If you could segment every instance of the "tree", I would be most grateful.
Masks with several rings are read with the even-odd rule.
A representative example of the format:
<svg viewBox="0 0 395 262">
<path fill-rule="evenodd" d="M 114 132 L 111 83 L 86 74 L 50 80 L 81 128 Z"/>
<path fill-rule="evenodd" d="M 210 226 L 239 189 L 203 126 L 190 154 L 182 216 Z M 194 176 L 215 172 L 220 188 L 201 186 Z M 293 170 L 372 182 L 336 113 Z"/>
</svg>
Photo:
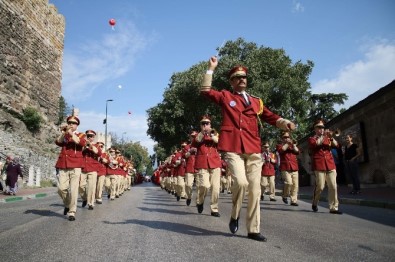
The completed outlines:
<svg viewBox="0 0 395 262">
<path fill-rule="evenodd" d="M 114 147 L 120 150 L 121 154 L 127 159 L 131 160 L 133 163 L 136 170 L 141 173 L 145 171 L 149 167 L 147 166 L 152 166 L 150 157 L 149 156 L 148 149 L 140 144 L 140 142 L 131 142 L 125 143 L 120 140 L 117 136 L 112 134 L 112 141 L 113 147 Z"/>
<path fill-rule="evenodd" d="M 312 102 L 311 110 L 309 116 L 309 120 L 313 123 L 317 119 L 322 119 L 327 122 L 339 114 L 334 108 L 335 104 L 343 105 L 344 101 L 348 99 L 348 96 L 344 93 L 337 94 L 329 93 L 324 93 L 320 94 L 315 94 L 311 95 L 311 104 Z M 343 112 L 344 110 L 339 111 Z"/>
<path fill-rule="evenodd" d="M 68 106 L 66 101 L 65 100 L 63 96 L 60 96 L 59 99 L 59 107 L 58 116 L 58 120 L 57 124 L 60 125 L 70 113 L 71 111 L 70 107 Z"/>
</svg>

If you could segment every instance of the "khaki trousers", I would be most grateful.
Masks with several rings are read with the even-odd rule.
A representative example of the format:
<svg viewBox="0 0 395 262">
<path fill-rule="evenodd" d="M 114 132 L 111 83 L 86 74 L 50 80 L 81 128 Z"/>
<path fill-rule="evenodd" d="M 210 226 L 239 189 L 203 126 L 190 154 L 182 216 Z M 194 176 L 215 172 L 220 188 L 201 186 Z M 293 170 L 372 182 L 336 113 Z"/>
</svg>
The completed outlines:
<svg viewBox="0 0 395 262">
<path fill-rule="evenodd" d="M 104 175 L 100 175 L 102 176 L 98 176 L 97 180 L 96 191 L 96 200 L 101 201 L 102 201 L 102 194 L 105 180 L 106 176 Z"/>
<path fill-rule="evenodd" d="M 239 218 L 243 200 L 247 189 L 248 188 L 247 218 L 246 224 L 248 233 L 260 233 L 260 200 L 261 190 L 260 185 L 261 171 L 263 162 L 260 153 L 250 154 L 240 154 L 229 152 L 225 153 L 225 159 L 232 175 L 234 185 L 231 187 L 232 195 L 232 209 L 231 216 L 234 220 Z"/>
<path fill-rule="evenodd" d="M 285 198 L 290 197 L 291 199 L 291 203 L 296 203 L 297 201 L 299 184 L 298 179 L 298 171 L 281 171 L 282 176 L 284 181 L 283 193 L 282 197 Z"/>
<path fill-rule="evenodd" d="M 171 176 L 170 179 L 170 190 L 175 193 L 176 191 L 176 184 L 177 180 L 175 176 Z"/>
<path fill-rule="evenodd" d="M 332 210 L 338 210 L 338 206 L 339 204 L 337 194 L 337 190 L 336 177 L 337 175 L 336 170 L 331 170 L 329 171 L 314 171 L 315 177 L 315 183 L 316 183 L 314 192 L 313 201 L 313 205 L 317 206 L 320 199 L 321 193 L 323 190 L 325 186 L 325 182 L 327 183 L 328 187 L 328 199 L 329 209 Z"/>
<path fill-rule="evenodd" d="M 131 176 L 127 175 L 126 187 L 127 185 L 126 189 L 130 190 L 131 188 Z"/>
<path fill-rule="evenodd" d="M 211 212 L 218 212 L 218 204 L 220 184 L 220 175 L 221 171 L 220 168 L 216 168 L 212 169 L 199 169 L 197 176 L 197 185 L 198 189 L 197 200 L 197 204 L 204 204 L 204 200 L 211 187 L 211 205 L 210 203 Z"/>
<path fill-rule="evenodd" d="M 195 174 L 193 173 L 186 173 L 185 176 L 185 184 L 186 198 L 188 199 L 192 199 L 193 185 Z"/>
<path fill-rule="evenodd" d="M 164 177 L 160 177 L 160 184 L 161 188 L 165 188 L 165 185 L 166 177 L 162 176 Z"/>
<path fill-rule="evenodd" d="M 80 177 L 80 181 L 79 192 L 82 199 L 82 200 L 87 201 L 87 205 L 93 206 L 93 205 L 95 201 L 96 188 L 97 178 L 97 172 L 95 171 L 93 172 L 87 172 L 89 173 L 82 172 Z"/>
<path fill-rule="evenodd" d="M 185 197 L 186 193 L 185 192 L 185 177 L 181 176 L 178 176 L 176 177 L 177 181 L 177 188 L 176 186 L 177 190 L 176 191 L 178 196 L 183 197 Z"/>
<path fill-rule="evenodd" d="M 270 199 L 274 199 L 275 197 L 275 177 L 274 175 L 272 176 L 261 176 L 261 195 L 263 195 L 266 190 L 266 189 L 269 185 L 269 195 Z"/>
<path fill-rule="evenodd" d="M 229 194 L 230 191 L 231 193 L 231 189 L 233 182 L 232 184 L 233 180 L 232 182 L 232 176 L 231 175 L 227 175 L 227 179 L 228 181 L 227 186 L 228 184 L 228 190 L 227 188 Z"/>
<path fill-rule="evenodd" d="M 58 195 L 62 198 L 65 207 L 69 209 L 68 216 L 75 216 L 76 210 L 77 210 L 78 190 L 81 172 L 81 168 L 73 168 L 69 169 L 60 169 L 59 172 Z"/>
<path fill-rule="evenodd" d="M 221 184 L 220 189 L 221 191 L 224 190 L 228 191 L 228 187 L 227 183 L 228 185 L 228 181 L 226 177 L 227 176 L 221 176 L 220 181 L 221 179 Z"/>
<path fill-rule="evenodd" d="M 105 188 L 107 192 L 110 196 L 110 200 L 111 199 L 113 200 L 115 197 L 116 187 L 116 183 L 117 175 L 107 175 L 105 181 Z"/>
</svg>

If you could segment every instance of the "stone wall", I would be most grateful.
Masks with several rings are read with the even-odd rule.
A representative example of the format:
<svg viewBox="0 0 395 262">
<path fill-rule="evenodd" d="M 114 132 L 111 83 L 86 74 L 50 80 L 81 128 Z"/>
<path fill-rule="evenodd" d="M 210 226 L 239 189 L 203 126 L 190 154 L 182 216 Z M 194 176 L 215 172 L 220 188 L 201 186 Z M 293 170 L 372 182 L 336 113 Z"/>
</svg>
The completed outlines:
<svg viewBox="0 0 395 262">
<path fill-rule="evenodd" d="M 0 109 L 19 114 L 27 107 L 35 107 L 47 123 L 51 124 L 57 121 L 59 98 L 61 94 L 61 83 L 65 25 L 65 18 L 58 13 L 56 7 L 45 0 L 0 0 Z"/>
<path fill-rule="evenodd" d="M 336 130 L 337 128 L 341 131 L 341 135 L 336 139 L 341 143 L 345 144 L 344 138 L 347 133 L 357 134 L 356 143 L 363 148 L 364 154 L 360 161 L 360 170 L 361 182 L 364 186 L 377 185 L 395 187 L 395 149 L 394 145 L 395 137 L 395 80 L 371 95 L 327 123 L 327 127 L 332 130 Z M 311 175 L 311 161 L 308 154 L 307 141 L 307 137 L 299 141 L 301 152 L 300 159 L 304 167 Z M 313 184 L 314 178 L 312 175 L 311 178 L 310 184 Z M 357 129 L 361 127 L 360 133 Z"/>
</svg>

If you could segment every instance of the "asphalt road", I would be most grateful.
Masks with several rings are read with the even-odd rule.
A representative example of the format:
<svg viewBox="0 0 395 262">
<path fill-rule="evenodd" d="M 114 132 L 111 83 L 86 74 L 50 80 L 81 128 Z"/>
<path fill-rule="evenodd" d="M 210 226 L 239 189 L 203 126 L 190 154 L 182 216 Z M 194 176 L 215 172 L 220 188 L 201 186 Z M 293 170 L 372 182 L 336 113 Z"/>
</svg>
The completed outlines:
<svg viewBox="0 0 395 262">
<path fill-rule="evenodd" d="M 61 199 L 55 195 L 44 198 L 11 203 L 0 204 L 0 261 L 7 261 L 239 261 L 394 261 L 395 243 L 395 210 L 348 205 L 341 205 L 342 215 L 330 215 L 326 203 L 321 203 L 318 214 L 311 211 L 311 203 L 300 201 L 300 207 L 293 207 L 283 204 L 279 197 L 277 202 L 261 201 L 261 231 L 269 240 L 265 243 L 257 242 L 246 238 L 245 217 L 245 204 L 242 211 L 239 231 L 233 236 L 229 231 L 228 226 L 231 203 L 231 195 L 220 194 L 220 218 L 210 216 L 209 201 L 207 196 L 203 213 L 198 215 L 194 201 L 188 208 L 183 199 L 179 202 L 171 195 L 150 183 L 144 183 L 133 188 L 115 201 L 106 201 L 101 205 L 97 205 L 93 211 L 86 209 L 78 208 L 75 222 L 69 222 L 64 214 Z"/>
</svg>

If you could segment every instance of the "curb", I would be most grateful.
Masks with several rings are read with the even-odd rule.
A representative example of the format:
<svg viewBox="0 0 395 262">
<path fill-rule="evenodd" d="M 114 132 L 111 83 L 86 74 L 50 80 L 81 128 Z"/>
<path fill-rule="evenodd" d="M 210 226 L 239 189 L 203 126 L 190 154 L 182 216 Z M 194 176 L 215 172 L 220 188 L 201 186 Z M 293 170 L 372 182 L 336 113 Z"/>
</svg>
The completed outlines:
<svg viewBox="0 0 395 262">
<path fill-rule="evenodd" d="M 56 194 L 55 192 L 53 193 L 40 193 L 27 195 L 21 196 L 15 196 L 7 197 L 3 199 L 0 199 L 0 203 L 5 203 L 21 201 L 25 200 L 41 198 L 46 197 L 51 195 Z"/>
<path fill-rule="evenodd" d="M 371 200 L 356 199 L 346 198 L 339 198 L 339 203 L 342 204 L 357 205 L 362 206 L 373 207 L 391 209 L 395 210 L 395 202 L 390 202 Z M 299 194 L 297 198 L 307 200 L 312 200 L 313 196 L 312 195 L 304 194 Z M 323 196 L 321 196 L 320 201 L 327 202 L 329 202 L 328 201 L 327 197 Z M 281 192 L 276 192 L 276 196 L 282 196 Z"/>
</svg>

